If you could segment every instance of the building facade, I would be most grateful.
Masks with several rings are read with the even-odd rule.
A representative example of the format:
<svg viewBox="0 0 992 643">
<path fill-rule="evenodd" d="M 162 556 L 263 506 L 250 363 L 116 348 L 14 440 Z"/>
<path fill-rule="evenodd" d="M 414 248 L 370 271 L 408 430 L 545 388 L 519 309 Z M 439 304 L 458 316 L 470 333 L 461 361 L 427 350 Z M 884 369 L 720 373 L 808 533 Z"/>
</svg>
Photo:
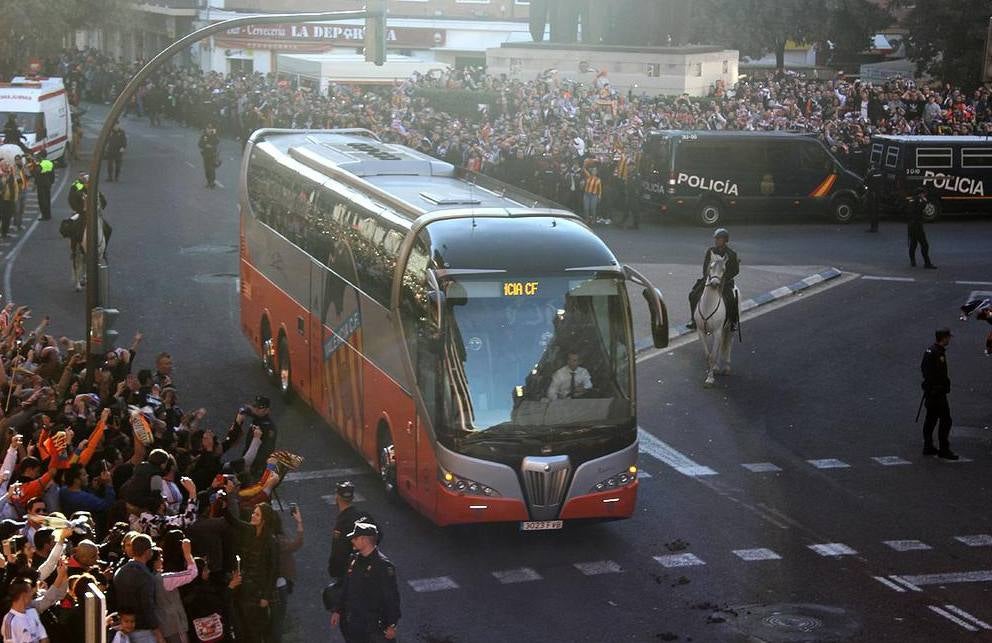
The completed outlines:
<svg viewBox="0 0 992 643">
<path fill-rule="evenodd" d="M 125 61 L 148 60 L 176 40 L 191 32 L 198 15 L 198 6 L 203 0 L 141 0 L 131 5 L 131 10 L 123 13 L 118 20 L 108 22 L 99 28 L 77 31 L 73 43 L 77 49 L 95 48 L 117 59 Z M 190 60 L 190 53 L 185 53 L 179 58 L 184 61 Z"/>
</svg>

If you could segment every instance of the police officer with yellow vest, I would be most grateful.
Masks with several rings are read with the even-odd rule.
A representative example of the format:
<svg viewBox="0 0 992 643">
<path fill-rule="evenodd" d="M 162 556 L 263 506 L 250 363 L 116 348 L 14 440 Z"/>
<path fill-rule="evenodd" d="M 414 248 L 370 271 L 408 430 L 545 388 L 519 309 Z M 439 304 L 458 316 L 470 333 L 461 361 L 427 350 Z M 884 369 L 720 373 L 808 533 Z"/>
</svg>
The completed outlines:
<svg viewBox="0 0 992 643">
<path fill-rule="evenodd" d="M 395 640 L 397 632 L 397 623 L 400 617 L 400 601 L 395 566 L 377 549 L 378 529 L 372 523 L 358 522 L 347 536 L 351 541 L 356 551 L 345 578 L 341 598 L 332 609 L 331 622 L 332 627 L 339 626 L 347 643 L 378 643 L 385 640 Z"/>
<path fill-rule="evenodd" d="M 40 213 L 40 220 L 44 221 L 51 220 L 51 189 L 55 179 L 54 166 L 53 162 L 44 158 L 38 161 L 32 157 L 29 161 L 28 168 L 31 174 L 35 184 L 36 192 Z"/>
</svg>

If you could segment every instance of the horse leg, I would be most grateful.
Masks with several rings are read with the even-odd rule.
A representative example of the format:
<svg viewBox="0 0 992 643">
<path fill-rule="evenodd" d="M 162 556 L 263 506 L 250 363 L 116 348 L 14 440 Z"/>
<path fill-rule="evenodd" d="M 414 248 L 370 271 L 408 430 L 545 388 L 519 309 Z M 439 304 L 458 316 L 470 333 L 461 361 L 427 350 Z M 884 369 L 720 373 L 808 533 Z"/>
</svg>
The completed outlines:
<svg viewBox="0 0 992 643">
<path fill-rule="evenodd" d="M 704 325 L 699 323 L 697 332 L 705 353 L 707 367 L 706 368 L 706 374 L 703 386 L 710 387 L 715 383 L 714 374 L 715 361 L 717 345 L 714 340 L 711 348 L 710 341 L 702 327 Z"/>
<path fill-rule="evenodd" d="M 723 366 L 719 371 L 721 375 L 729 375 L 731 371 L 730 363 L 731 359 L 731 354 L 733 343 L 733 333 L 731 333 L 729 327 L 727 327 L 722 337 L 721 356 Z"/>
</svg>

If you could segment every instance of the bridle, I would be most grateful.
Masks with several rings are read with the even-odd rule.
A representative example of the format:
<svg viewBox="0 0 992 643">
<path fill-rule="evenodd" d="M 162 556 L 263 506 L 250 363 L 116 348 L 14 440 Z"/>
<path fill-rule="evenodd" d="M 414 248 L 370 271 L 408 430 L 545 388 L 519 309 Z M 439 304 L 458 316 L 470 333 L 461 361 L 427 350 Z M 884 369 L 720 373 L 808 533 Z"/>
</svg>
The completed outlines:
<svg viewBox="0 0 992 643">
<path fill-rule="evenodd" d="M 707 283 L 705 287 L 713 287 L 717 288 L 720 295 L 717 304 L 709 314 L 701 317 L 703 323 L 702 326 L 703 333 L 708 333 L 707 326 L 708 326 L 707 322 L 713 317 L 723 304 L 723 297 L 722 293 L 725 274 L 725 269 L 720 275 L 718 283 L 714 285 Z M 711 259 L 711 265 L 716 262 L 716 259 Z"/>
</svg>

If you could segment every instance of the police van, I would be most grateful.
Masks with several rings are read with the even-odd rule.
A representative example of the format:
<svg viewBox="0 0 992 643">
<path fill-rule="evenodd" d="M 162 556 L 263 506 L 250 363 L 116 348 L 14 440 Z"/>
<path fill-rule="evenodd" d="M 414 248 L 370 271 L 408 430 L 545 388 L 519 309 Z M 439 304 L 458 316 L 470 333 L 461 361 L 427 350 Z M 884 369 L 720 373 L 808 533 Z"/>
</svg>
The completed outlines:
<svg viewBox="0 0 992 643">
<path fill-rule="evenodd" d="M 921 187 L 926 188 L 931 196 L 924 211 L 924 220 L 933 221 L 946 212 L 992 212 L 992 138 L 981 136 L 915 136 L 875 135 L 872 140 L 869 162 L 881 170 L 883 178 L 880 183 L 882 205 L 888 209 L 900 209 L 906 198 Z"/>
<path fill-rule="evenodd" d="M 61 78 L 33 78 L 15 77 L 10 82 L 0 83 L 0 129 L 4 126 L 12 114 L 24 138 L 23 142 L 35 155 L 44 149 L 48 159 L 55 161 L 60 159 L 64 156 L 70 132 L 70 113 L 66 91 Z"/>
<path fill-rule="evenodd" d="M 845 168 L 818 139 L 810 135 L 777 132 L 699 131 L 658 130 L 649 133 L 643 147 L 639 167 L 642 184 L 642 206 L 662 214 L 690 214 L 701 224 L 711 226 L 736 213 L 762 213 L 814 215 L 826 215 L 841 223 L 851 222 L 859 210 L 865 189 L 862 179 Z"/>
</svg>

